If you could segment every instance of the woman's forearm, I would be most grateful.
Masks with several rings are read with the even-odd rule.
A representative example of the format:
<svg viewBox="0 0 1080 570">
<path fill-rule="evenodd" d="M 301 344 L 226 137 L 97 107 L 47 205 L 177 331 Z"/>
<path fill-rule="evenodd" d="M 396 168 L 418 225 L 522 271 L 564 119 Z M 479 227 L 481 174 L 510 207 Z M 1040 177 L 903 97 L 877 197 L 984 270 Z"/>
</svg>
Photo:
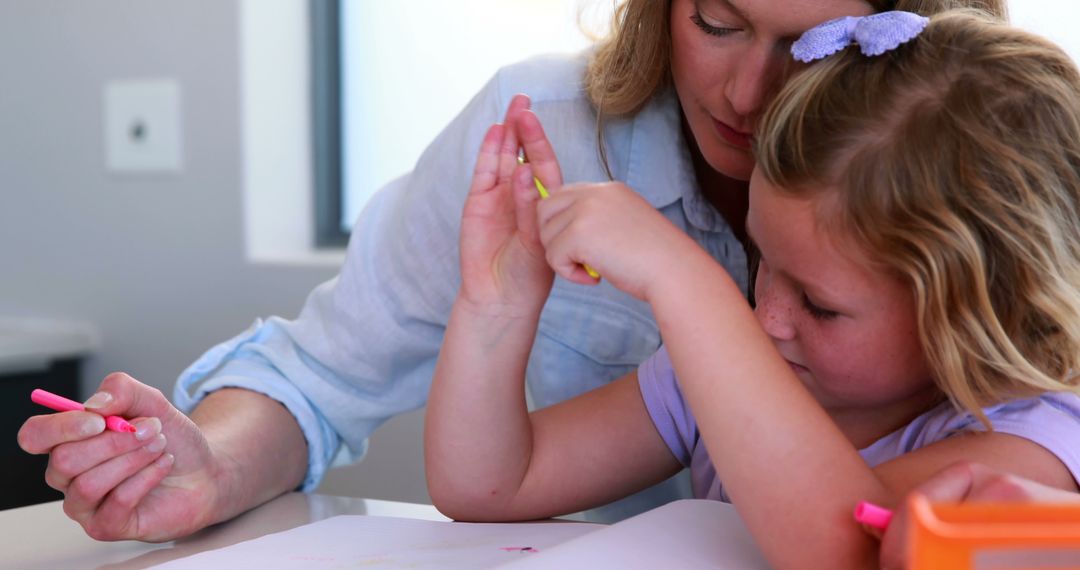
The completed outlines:
<svg viewBox="0 0 1080 570">
<path fill-rule="evenodd" d="M 219 500 L 213 518 L 214 522 L 227 520 L 284 493 L 297 488 L 303 480 L 308 464 L 307 445 L 298 422 L 283 405 L 264 395 L 246 389 L 222 389 L 209 394 L 190 414 L 191 419 L 199 428 L 216 459 Z"/>
</svg>

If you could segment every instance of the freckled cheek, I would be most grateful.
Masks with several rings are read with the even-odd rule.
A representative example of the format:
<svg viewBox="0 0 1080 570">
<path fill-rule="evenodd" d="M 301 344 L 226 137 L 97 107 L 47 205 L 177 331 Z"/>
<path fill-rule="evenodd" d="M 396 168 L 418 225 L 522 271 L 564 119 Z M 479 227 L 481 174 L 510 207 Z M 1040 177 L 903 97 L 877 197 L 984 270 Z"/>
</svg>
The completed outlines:
<svg viewBox="0 0 1080 570">
<path fill-rule="evenodd" d="M 848 342 L 838 335 L 828 335 L 819 330 L 802 330 L 800 334 L 804 355 L 806 355 L 808 366 L 818 380 L 828 384 L 840 385 L 853 385 L 865 382 L 873 374 L 873 370 L 882 363 L 866 352 L 867 347 L 858 342 Z"/>
<path fill-rule="evenodd" d="M 859 394 L 886 394 L 918 387 L 929 379 L 929 375 L 921 374 L 921 353 L 915 354 L 900 348 L 897 343 L 878 344 L 865 342 L 865 338 L 854 339 L 851 343 L 804 334 L 804 347 L 814 356 L 809 360 L 811 369 L 819 382 L 831 386 L 836 393 Z"/>
</svg>

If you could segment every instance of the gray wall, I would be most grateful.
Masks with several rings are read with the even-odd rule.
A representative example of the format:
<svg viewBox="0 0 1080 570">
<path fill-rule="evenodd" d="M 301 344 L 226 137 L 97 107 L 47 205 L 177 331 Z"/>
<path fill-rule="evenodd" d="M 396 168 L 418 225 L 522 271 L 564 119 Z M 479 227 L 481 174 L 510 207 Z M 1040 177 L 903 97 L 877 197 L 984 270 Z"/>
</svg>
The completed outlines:
<svg viewBox="0 0 1080 570">
<path fill-rule="evenodd" d="M 208 347 L 245 329 L 258 315 L 295 316 L 310 288 L 334 275 L 334 268 L 253 266 L 244 259 L 240 132 L 238 9 L 236 0 L 0 0 L 0 316 L 29 316 L 92 322 L 102 333 L 104 347 L 86 363 L 84 390 L 91 390 L 108 371 L 123 370 L 169 394 L 177 374 Z M 103 86 L 112 79 L 174 77 L 183 91 L 184 170 L 174 175 L 119 176 L 105 170 L 102 126 Z M 419 414 L 396 420 L 376 436 L 371 454 L 360 466 L 333 474 L 321 491 L 379 498 L 426 501 L 420 464 Z"/>
</svg>

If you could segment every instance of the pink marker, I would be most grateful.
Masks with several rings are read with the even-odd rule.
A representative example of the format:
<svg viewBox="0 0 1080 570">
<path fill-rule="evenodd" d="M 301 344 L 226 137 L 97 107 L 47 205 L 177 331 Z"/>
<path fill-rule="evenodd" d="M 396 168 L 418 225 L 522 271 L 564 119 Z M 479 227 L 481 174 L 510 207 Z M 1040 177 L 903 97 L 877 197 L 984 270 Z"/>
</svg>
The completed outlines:
<svg viewBox="0 0 1080 570">
<path fill-rule="evenodd" d="M 890 510 L 865 501 L 860 501 L 856 506 L 854 512 L 854 517 L 856 521 L 884 531 L 888 526 L 893 516 L 893 512 Z"/>
<path fill-rule="evenodd" d="M 40 405 L 47 407 L 56 411 L 85 411 L 84 405 L 74 401 L 51 393 L 41 389 L 34 389 L 31 394 L 31 400 Z M 136 432 L 136 428 L 126 420 L 118 416 L 105 416 L 106 428 L 119 432 L 127 432 L 132 433 Z"/>
</svg>

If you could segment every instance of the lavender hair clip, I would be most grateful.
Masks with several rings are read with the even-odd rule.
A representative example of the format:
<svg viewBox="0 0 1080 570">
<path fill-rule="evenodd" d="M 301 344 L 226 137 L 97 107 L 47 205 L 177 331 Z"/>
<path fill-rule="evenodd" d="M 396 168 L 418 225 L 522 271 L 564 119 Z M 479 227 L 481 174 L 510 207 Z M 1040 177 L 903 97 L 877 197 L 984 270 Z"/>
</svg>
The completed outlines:
<svg viewBox="0 0 1080 570">
<path fill-rule="evenodd" d="M 791 51 L 795 59 L 807 63 L 829 56 L 852 44 L 858 44 L 862 53 L 867 56 L 876 56 L 894 49 L 918 36 L 928 25 L 930 19 L 913 13 L 902 11 L 890 11 L 863 17 L 842 17 L 821 24 L 805 32 L 792 46 Z"/>
</svg>

